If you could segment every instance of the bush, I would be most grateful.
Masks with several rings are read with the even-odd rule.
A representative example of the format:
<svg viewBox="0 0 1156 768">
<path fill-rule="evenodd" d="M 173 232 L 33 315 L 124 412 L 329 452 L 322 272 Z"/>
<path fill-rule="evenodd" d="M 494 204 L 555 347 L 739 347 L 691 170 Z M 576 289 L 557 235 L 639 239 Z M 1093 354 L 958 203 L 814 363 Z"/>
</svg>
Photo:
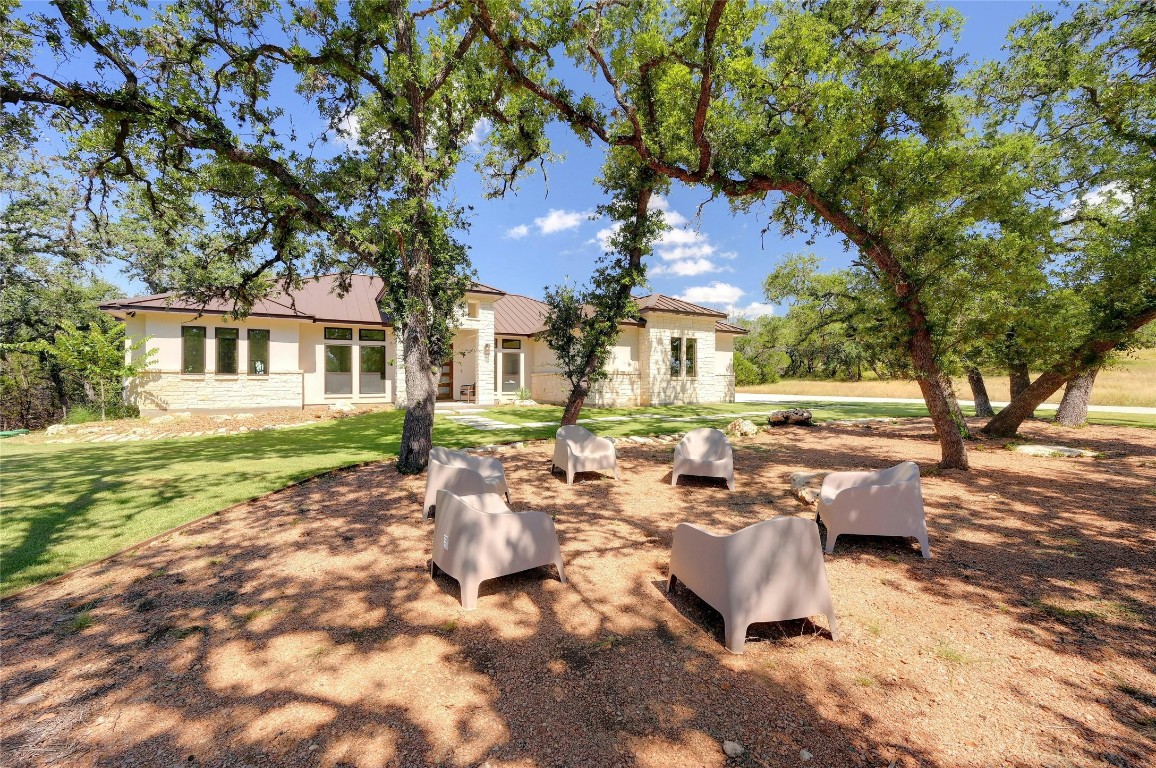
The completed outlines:
<svg viewBox="0 0 1156 768">
<path fill-rule="evenodd" d="M 736 386 L 750 386 L 763 383 L 763 378 L 757 366 L 741 353 L 736 351 L 733 357 L 733 366 Z"/>
<path fill-rule="evenodd" d="M 100 420 L 100 413 L 98 409 L 83 405 L 77 405 L 68 410 L 64 423 L 69 424 L 80 424 Z"/>
<path fill-rule="evenodd" d="M 528 388 L 522 387 L 517 390 L 515 394 L 516 399 L 521 400 L 531 400 L 531 393 Z"/>
</svg>

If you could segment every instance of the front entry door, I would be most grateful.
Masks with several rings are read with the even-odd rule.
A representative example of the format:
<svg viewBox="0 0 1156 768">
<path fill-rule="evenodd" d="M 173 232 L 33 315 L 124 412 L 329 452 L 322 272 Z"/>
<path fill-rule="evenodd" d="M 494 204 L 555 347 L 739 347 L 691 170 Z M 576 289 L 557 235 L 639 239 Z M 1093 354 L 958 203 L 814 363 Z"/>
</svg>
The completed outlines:
<svg viewBox="0 0 1156 768">
<path fill-rule="evenodd" d="M 436 400 L 453 400 L 453 361 L 451 359 L 446 361 L 441 365 L 437 389 Z"/>
</svg>

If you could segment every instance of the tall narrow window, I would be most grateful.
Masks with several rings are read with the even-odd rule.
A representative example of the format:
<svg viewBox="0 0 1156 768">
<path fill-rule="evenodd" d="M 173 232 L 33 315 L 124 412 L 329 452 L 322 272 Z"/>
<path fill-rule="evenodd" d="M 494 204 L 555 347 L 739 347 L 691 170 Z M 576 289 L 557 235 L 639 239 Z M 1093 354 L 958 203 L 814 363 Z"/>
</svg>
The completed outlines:
<svg viewBox="0 0 1156 768">
<path fill-rule="evenodd" d="M 361 346 L 360 351 L 360 372 L 359 385 L 361 394 L 381 394 L 385 393 L 386 369 L 386 348 L 382 346 Z"/>
<path fill-rule="evenodd" d="M 502 360 L 501 371 L 502 386 L 500 390 L 504 393 L 515 393 L 522 387 L 521 374 L 521 353 L 516 353 L 506 352 L 501 355 Z"/>
<path fill-rule="evenodd" d="M 326 345 L 324 349 L 325 355 L 325 394 L 342 395 L 352 394 L 352 347 L 347 345 Z"/>
<path fill-rule="evenodd" d="M 206 355 L 205 351 L 206 343 L 206 327 L 184 326 L 181 328 L 182 344 L 182 373 L 189 374 L 203 374 L 205 370 Z"/>
<path fill-rule="evenodd" d="M 682 375 L 682 337 L 673 337 L 671 341 L 670 373 L 672 377 L 678 377 Z"/>
<path fill-rule="evenodd" d="M 239 334 L 237 328 L 215 328 L 216 348 L 216 374 L 238 374 L 238 342 Z"/>
<path fill-rule="evenodd" d="M 247 331 L 248 347 L 248 372 L 252 375 L 267 375 L 269 371 L 269 348 L 270 330 L 251 329 Z"/>
<path fill-rule="evenodd" d="M 685 377 L 696 377 L 696 351 L 697 341 L 693 338 L 687 338 L 685 341 Z"/>
</svg>

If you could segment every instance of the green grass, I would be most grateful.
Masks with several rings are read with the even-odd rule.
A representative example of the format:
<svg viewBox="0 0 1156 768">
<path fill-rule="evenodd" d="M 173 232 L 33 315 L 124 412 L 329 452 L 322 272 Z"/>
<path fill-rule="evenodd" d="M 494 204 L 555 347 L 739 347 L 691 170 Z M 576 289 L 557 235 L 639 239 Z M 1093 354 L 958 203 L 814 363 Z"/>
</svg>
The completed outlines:
<svg viewBox="0 0 1156 768">
<path fill-rule="evenodd" d="M 392 457 L 397 453 L 404 412 L 391 410 L 283 430 L 129 443 L 26 445 L 7 440 L 0 443 L 0 505 L 0 595 L 7 594 L 102 558 L 182 524 L 318 474 L 344 466 Z M 698 426 L 722 426 L 744 411 L 766 413 L 792 404 L 738 404 L 583 410 L 583 417 L 626 416 L 629 420 L 585 422 L 591 430 L 606 436 L 672 434 Z M 510 424 L 509 430 L 481 431 L 438 417 L 435 423 L 435 443 L 453 447 L 553 438 L 556 426 L 519 428 L 529 422 L 558 422 L 563 411 L 558 406 L 492 408 L 486 415 Z M 926 416 L 923 405 L 889 404 L 807 404 L 817 420 Z M 664 420 L 661 416 L 697 417 L 694 422 Z M 1147 419 L 1143 426 L 1156 427 L 1153 417 L 1134 417 Z M 1113 423 L 1130 423 L 1124 417 Z"/>
</svg>

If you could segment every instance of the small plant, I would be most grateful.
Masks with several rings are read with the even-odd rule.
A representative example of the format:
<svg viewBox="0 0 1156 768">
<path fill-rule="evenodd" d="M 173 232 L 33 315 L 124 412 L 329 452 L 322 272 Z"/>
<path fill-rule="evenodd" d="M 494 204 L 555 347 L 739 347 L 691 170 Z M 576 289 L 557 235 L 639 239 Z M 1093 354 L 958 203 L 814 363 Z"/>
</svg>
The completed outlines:
<svg viewBox="0 0 1156 768">
<path fill-rule="evenodd" d="M 191 625 L 191 626 L 179 628 L 172 631 L 172 635 L 177 639 L 183 639 L 197 633 L 207 633 L 208 631 L 207 627 L 200 625 Z"/>
<path fill-rule="evenodd" d="M 531 393 L 529 389 L 525 387 L 521 387 L 515 392 L 516 400 L 531 400 Z"/>
<path fill-rule="evenodd" d="M 854 679 L 855 684 L 865 688 L 877 687 L 878 683 L 873 677 L 865 675 L 857 675 Z"/>
<path fill-rule="evenodd" d="M 877 638 L 882 636 L 883 632 L 883 627 L 877 622 L 873 621 L 867 625 L 867 631 L 873 636 Z"/>
<path fill-rule="evenodd" d="M 89 611 L 85 610 L 80 612 L 74 617 L 69 625 L 69 631 L 74 634 L 82 631 L 91 625 L 93 620 Z"/>
<path fill-rule="evenodd" d="M 70 425 L 87 423 L 100 420 L 100 414 L 92 408 L 82 405 L 77 405 L 68 410 L 64 423 Z"/>
<path fill-rule="evenodd" d="M 451 633 L 455 631 L 458 627 L 458 621 L 450 619 L 452 620 L 448 620 L 439 626 L 439 630 L 446 633 Z"/>
<path fill-rule="evenodd" d="M 935 656 L 942 661 L 957 665 L 967 663 L 968 659 L 962 652 L 945 643 L 941 643 L 935 650 Z"/>
</svg>

